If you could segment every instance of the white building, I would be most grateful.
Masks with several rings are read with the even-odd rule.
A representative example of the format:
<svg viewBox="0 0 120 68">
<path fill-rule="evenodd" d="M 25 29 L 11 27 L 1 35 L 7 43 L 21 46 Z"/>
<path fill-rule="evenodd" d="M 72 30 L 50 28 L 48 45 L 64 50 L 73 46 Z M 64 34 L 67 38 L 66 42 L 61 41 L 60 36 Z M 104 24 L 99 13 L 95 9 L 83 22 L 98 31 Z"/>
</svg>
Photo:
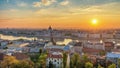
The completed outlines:
<svg viewBox="0 0 120 68">
<path fill-rule="evenodd" d="M 54 53 L 49 53 L 46 60 L 46 64 L 49 68 L 49 63 L 51 62 L 54 66 L 56 68 L 62 68 L 63 64 L 63 57 L 62 53 L 58 52 L 52 52 Z"/>
</svg>

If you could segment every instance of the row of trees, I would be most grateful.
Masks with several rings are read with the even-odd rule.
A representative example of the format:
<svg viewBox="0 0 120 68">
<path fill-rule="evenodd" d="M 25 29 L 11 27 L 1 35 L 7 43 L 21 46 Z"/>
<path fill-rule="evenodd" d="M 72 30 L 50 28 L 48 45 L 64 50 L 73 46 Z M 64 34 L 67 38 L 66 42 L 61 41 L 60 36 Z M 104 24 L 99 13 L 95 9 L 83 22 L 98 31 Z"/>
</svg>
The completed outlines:
<svg viewBox="0 0 120 68">
<path fill-rule="evenodd" d="M 31 54 L 31 52 L 29 55 L 31 59 L 34 63 L 34 67 L 37 68 L 46 68 L 46 63 L 47 51 L 42 52 L 44 51 L 41 49 L 40 48 L 39 53 L 35 53 Z"/>
<path fill-rule="evenodd" d="M 89 62 L 89 60 L 87 56 L 85 55 L 81 57 L 80 56 L 79 54 L 75 53 L 70 59 L 70 68 L 85 68 L 85 64 L 87 63 L 88 64 L 87 62 Z"/>
<path fill-rule="evenodd" d="M 34 63 L 32 61 L 28 60 L 17 60 L 15 57 L 11 56 L 5 56 L 3 60 L 0 65 L 0 68 L 34 68 Z"/>
<path fill-rule="evenodd" d="M 80 56 L 79 54 L 75 53 L 70 59 L 70 68 L 106 68 L 101 66 L 101 64 L 100 66 L 99 63 L 96 63 L 97 64 L 99 65 L 96 66 L 95 63 L 94 63 L 91 62 L 87 56 L 87 55 Z M 107 68 L 116 68 L 116 65 L 115 64 L 111 64 L 107 66 Z M 120 61 L 118 65 L 119 67 L 120 65 Z"/>
</svg>

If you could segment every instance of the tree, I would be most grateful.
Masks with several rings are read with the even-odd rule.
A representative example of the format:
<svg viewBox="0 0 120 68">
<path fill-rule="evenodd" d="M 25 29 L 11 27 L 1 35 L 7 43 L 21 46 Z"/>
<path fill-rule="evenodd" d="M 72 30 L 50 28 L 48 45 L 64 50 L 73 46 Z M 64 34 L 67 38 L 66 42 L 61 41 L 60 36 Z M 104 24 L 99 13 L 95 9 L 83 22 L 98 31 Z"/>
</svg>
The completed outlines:
<svg viewBox="0 0 120 68">
<path fill-rule="evenodd" d="M 78 62 L 77 63 L 76 68 L 84 68 L 84 64 L 80 61 Z"/>
<path fill-rule="evenodd" d="M 42 68 L 46 68 L 46 59 L 47 55 L 45 54 L 41 54 L 39 57 L 37 64 L 38 62 L 40 66 L 38 67 Z"/>
<path fill-rule="evenodd" d="M 42 49 L 40 47 L 39 52 L 41 56 L 42 53 Z"/>
<path fill-rule="evenodd" d="M 116 68 L 116 65 L 114 64 L 112 64 L 107 67 L 109 68 Z"/>
<path fill-rule="evenodd" d="M 54 68 L 54 64 L 50 61 L 49 63 L 49 67 L 47 68 Z"/>
<path fill-rule="evenodd" d="M 64 52 L 63 55 L 63 68 L 66 68 L 67 58 L 68 57 L 66 52 Z"/>
<path fill-rule="evenodd" d="M 1 61 L 2 68 L 9 68 L 13 66 L 13 65 L 18 63 L 19 62 L 15 57 L 11 56 L 5 56 L 2 62 Z"/>
<path fill-rule="evenodd" d="M 120 59 L 118 59 L 118 67 L 120 68 Z"/>
<path fill-rule="evenodd" d="M 107 55 L 106 54 L 106 52 L 104 51 L 102 51 L 98 54 L 101 56 Z"/>
<path fill-rule="evenodd" d="M 19 63 L 13 65 L 11 68 L 34 68 L 34 65 L 31 61 L 21 60 L 20 59 Z"/>
<path fill-rule="evenodd" d="M 87 63 L 85 62 L 89 62 L 89 57 L 88 59 L 87 55 L 83 55 L 82 58 L 82 62 Z"/>
<path fill-rule="evenodd" d="M 99 64 L 97 68 L 104 68 L 100 65 Z"/>
<path fill-rule="evenodd" d="M 73 66 L 74 63 L 72 59 L 70 61 L 70 68 L 74 68 L 74 64 Z"/>
<path fill-rule="evenodd" d="M 76 67 L 74 68 L 79 68 L 81 64 L 80 57 L 80 55 L 76 53 L 71 57 L 70 63 L 70 67 L 72 68 Z"/>
<path fill-rule="evenodd" d="M 85 68 L 93 68 L 93 64 L 89 62 L 88 61 L 85 65 Z"/>
</svg>

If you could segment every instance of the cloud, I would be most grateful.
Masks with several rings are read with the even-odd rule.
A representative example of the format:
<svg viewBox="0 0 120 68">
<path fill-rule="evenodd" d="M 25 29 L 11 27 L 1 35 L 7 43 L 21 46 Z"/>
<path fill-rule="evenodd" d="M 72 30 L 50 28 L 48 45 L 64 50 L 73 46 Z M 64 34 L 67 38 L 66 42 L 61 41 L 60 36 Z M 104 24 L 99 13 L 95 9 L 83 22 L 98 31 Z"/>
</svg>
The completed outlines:
<svg viewBox="0 0 120 68">
<path fill-rule="evenodd" d="M 6 19 L 0 18 L 0 22 L 6 22 L 11 20 L 13 19 L 8 19 L 4 18 Z"/>
<path fill-rule="evenodd" d="M 18 6 L 23 7 L 27 6 L 27 3 L 21 2 L 23 3 L 19 3 Z"/>
<path fill-rule="evenodd" d="M 69 2 L 70 1 L 66 0 L 62 2 L 60 2 L 60 6 L 61 5 L 65 6 L 69 4 Z"/>
<path fill-rule="evenodd" d="M 69 8 L 71 9 L 67 12 L 70 14 L 74 15 L 78 15 L 82 14 L 86 15 L 90 14 L 88 15 L 117 15 L 115 14 L 119 15 L 120 14 L 119 9 L 120 11 L 119 5 L 120 3 L 116 2 L 112 2 L 114 3 L 110 3 L 99 5 L 94 5 L 86 7 L 79 7 Z M 113 8 L 115 9 L 110 9 Z"/>
<path fill-rule="evenodd" d="M 35 7 L 48 6 L 58 1 L 54 0 L 42 0 L 38 2 L 34 2 L 33 5 Z"/>
<path fill-rule="evenodd" d="M 52 2 L 48 0 L 47 2 L 43 2 L 41 3 L 45 6 L 48 6 L 52 4 Z"/>
<path fill-rule="evenodd" d="M 33 5 L 35 7 L 41 7 L 42 3 L 40 2 L 34 2 Z"/>
<path fill-rule="evenodd" d="M 11 9 L 8 11 L 13 12 L 17 12 L 19 10 L 15 9 Z"/>
<path fill-rule="evenodd" d="M 64 17 L 65 19 L 65 16 L 69 13 L 65 12 L 69 10 L 65 9 L 62 9 L 60 10 L 57 8 L 46 8 L 38 10 L 35 12 L 36 17 L 37 16 L 40 17 L 44 18 L 42 17 L 47 18 L 57 18 L 55 17 L 59 18 L 63 17 L 62 18 Z M 56 10 L 57 10 L 57 11 L 56 12 Z"/>
</svg>

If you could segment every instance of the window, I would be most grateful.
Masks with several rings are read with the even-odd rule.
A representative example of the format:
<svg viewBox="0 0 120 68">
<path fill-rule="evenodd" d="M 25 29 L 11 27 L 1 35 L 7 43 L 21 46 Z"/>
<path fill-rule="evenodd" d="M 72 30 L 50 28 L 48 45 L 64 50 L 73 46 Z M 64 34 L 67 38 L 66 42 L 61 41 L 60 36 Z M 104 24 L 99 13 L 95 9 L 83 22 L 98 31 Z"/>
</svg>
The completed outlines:
<svg viewBox="0 0 120 68">
<path fill-rule="evenodd" d="M 56 62 L 56 60 L 53 61 Z"/>
</svg>

